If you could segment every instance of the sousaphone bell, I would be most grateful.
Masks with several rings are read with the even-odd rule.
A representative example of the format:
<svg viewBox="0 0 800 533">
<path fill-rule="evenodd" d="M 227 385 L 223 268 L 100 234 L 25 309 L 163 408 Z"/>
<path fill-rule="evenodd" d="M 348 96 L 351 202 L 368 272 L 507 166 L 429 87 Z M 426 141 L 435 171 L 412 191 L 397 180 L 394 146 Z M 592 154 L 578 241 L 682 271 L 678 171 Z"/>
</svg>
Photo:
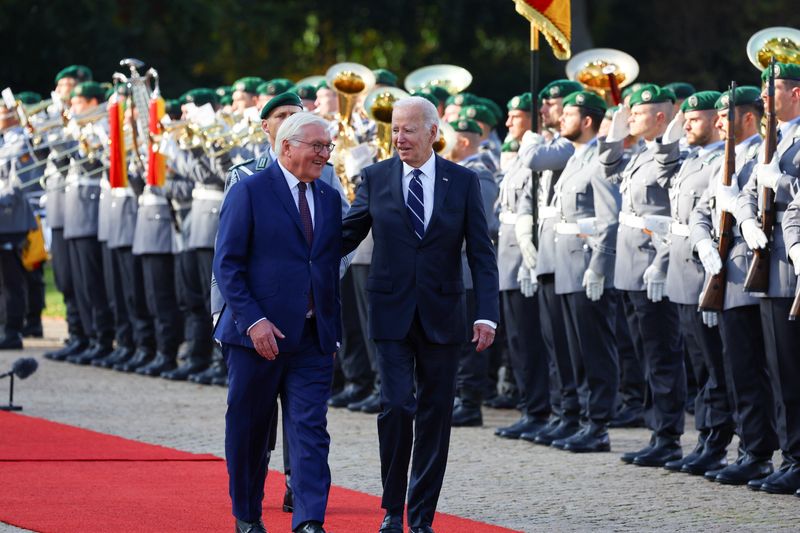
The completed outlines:
<svg viewBox="0 0 800 533">
<path fill-rule="evenodd" d="M 581 52 L 572 57 L 566 65 L 566 75 L 571 80 L 577 81 L 589 90 L 598 94 L 615 105 L 619 104 L 621 100 L 621 88 L 633 83 L 639 74 L 639 65 L 633 57 L 626 53 L 619 50 L 607 48 L 597 48 Z"/>
</svg>

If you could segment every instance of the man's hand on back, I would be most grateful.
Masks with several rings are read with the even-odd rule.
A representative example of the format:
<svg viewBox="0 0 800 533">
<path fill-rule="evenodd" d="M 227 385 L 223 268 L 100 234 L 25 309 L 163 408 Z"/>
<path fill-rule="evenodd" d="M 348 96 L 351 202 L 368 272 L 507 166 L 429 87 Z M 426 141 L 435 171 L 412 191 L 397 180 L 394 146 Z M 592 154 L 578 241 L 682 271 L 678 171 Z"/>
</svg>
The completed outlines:
<svg viewBox="0 0 800 533">
<path fill-rule="evenodd" d="M 249 335 L 258 354 L 269 360 L 274 360 L 279 352 L 277 345 L 276 338 L 284 339 L 285 337 L 281 331 L 267 319 L 259 321 L 250 328 Z"/>
<path fill-rule="evenodd" d="M 471 342 L 477 342 L 476 351 L 480 352 L 492 345 L 495 337 L 495 329 L 486 324 L 478 323 L 479 324 L 474 324 L 473 329 L 474 334 Z"/>
</svg>

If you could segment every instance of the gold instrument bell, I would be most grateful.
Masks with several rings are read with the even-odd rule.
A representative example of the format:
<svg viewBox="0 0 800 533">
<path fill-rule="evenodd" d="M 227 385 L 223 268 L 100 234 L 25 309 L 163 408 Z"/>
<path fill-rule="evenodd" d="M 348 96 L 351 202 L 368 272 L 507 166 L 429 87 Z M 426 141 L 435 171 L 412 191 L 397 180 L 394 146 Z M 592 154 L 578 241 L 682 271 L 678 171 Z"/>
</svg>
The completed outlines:
<svg viewBox="0 0 800 533">
<path fill-rule="evenodd" d="M 589 90 L 614 103 L 614 96 L 611 92 L 616 88 L 618 90 L 634 82 L 639 73 L 639 65 L 633 57 L 626 53 L 619 50 L 607 48 L 596 48 L 581 52 L 575 55 L 566 63 L 566 75 L 571 80 L 577 81 Z"/>
<path fill-rule="evenodd" d="M 450 154 L 455 145 L 456 139 L 456 133 L 453 127 L 446 121 L 440 118 L 439 122 L 438 137 L 433 146 L 434 151 L 439 155 L 447 159 L 450 159 Z"/>
<path fill-rule="evenodd" d="M 372 90 L 367 96 L 365 100 L 364 107 L 369 118 L 375 122 L 377 127 L 377 132 L 375 142 L 378 149 L 378 161 L 390 158 L 392 154 L 392 141 L 391 122 L 394 103 L 409 96 L 407 92 L 395 87 L 379 87 Z"/>
<path fill-rule="evenodd" d="M 432 86 L 439 86 L 444 88 L 452 95 L 462 92 L 471 84 L 473 78 L 470 72 L 462 67 L 446 64 L 437 64 L 420 68 L 411 72 L 404 80 L 404 86 L 409 93 L 413 93 Z"/>
<path fill-rule="evenodd" d="M 748 57 L 752 64 L 760 71 L 768 66 L 772 57 L 778 62 L 796 64 L 800 64 L 800 30 L 788 27 L 770 27 L 755 33 L 749 40 L 746 47 Z"/>
</svg>

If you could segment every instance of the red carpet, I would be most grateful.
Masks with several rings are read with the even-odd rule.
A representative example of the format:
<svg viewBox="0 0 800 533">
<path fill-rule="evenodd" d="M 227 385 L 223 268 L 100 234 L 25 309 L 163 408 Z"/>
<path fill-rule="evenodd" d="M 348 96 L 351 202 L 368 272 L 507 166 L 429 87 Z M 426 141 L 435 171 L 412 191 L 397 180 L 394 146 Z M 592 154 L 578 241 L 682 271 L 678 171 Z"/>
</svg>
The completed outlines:
<svg viewBox="0 0 800 533">
<path fill-rule="evenodd" d="M 232 527 L 224 461 L 211 455 L 199 455 L 129 440 L 22 415 L 0 412 L 0 521 L 41 532 L 127 532 L 230 531 Z M 331 490 L 325 527 L 332 533 L 375 533 L 383 515 L 378 497 L 334 486 Z M 283 475 L 271 471 L 268 478 L 264 511 L 264 520 L 270 533 L 290 532 L 290 515 L 279 511 L 283 492 Z M 512 530 L 438 513 L 434 525 L 438 533 L 504 533 Z"/>
</svg>

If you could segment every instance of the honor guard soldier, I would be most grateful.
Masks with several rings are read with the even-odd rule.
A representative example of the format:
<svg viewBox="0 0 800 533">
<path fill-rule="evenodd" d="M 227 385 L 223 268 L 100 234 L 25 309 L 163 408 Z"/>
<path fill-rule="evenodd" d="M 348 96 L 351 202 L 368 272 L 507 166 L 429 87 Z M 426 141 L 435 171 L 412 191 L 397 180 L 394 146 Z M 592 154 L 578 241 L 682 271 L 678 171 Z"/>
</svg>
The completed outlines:
<svg viewBox="0 0 800 533">
<path fill-rule="evenodd" d="M 463 92 L 458 94 L 450 96 L 446 101 L 445 108 L 442 118 L 448 122 L 452 122 L 458 120 L 462 107 L 470 105 L 479 105 L 481 100 L 475 95 L 467 92 Z"/>
<path fill-rule="evenodd" d="M 453 161 L 475 172 L 478 176 L 484 208 L 491 238 L 495 243 L 500 223 L 494 210 L 499 190 L 493 173 L 485 164 L 480 151 L 483 129 L 476 121 L 469 119 L 462 119 L 450 124 L 456 132 L 456 141 L 450 156 Z M 482 426 L 481 406 L 488 379 L 488 360 L 486 355 L 476 352 L 474 344 L 465 341 L 462 345 L 461 355 L 457 377 L 457 401 L 454 409 L 451 423 L 453 427 L 464 426 Z M 462 252 L 462 277 L 465 285 L 467 312 L 468 316 L 475 316 L 475 298 L 471 275 L 465 249 Z"/>
<path fill-rule="evenodd" d="M 606 179 L 597 154 L 597 133 L 607 107 L 603 99 L 591 92 L 580 91 L 569 94 L 563 101 L 560 136 L 572 143 L 575 151 L 562 172 L 556 185 L 558 193 L 555 233 L 555 293 L 560 297 L 575 383 L 580 393 L 582 423 L 579 427 L 576 420 L 565 417 L 560 428 L 547 436 L 552 446 L 573 452 L 597 452 L 611 450 L 607 426 L 614 414 L 619 380 L 618 356 L 615 337 L 618 297 L 613 285 L 618 216 L 620 201 L 618 187 Z"/>
<path fill-rule="evenodd" d="M 664 132 L 673 112 L 674 93 L 654 85 L 647 85 L 630 95 L 630 108 L 623 106 L 614 115 L 608 136 L 599 140 L 600 159 L 608 179 L 620 184 L 622 207 L 619 219 L 614 285 L 620 292 L 625 305 L 631 334 L 648 383 L 645 400 L 646 421 L 652 432 L 650 444 L 639 451 L 623 454 L 622 461 L 643 466 L 663 466 L 666 462 L 682 458 L 680 438 L 684 430 L 684 409 L 686 398 L 686 381 L 677 310 L 664 296 L 669 249 L 645 232 L 644 215 L 670 215 L 669 184 L 680 163 L 679 142 L 663 143 L 655 142 Z M 642 137 L 626 164 L 623 142 L 630 133 Z"/>
<path fill-rule="evenodd" d="M 558 397 L 556 411 L 545 428 L 538 425 L 520 436 L 524 439 L 549 446 L 555 439 L 568 436 L 573 432 L 569 426 L 577 420 L 579 408 L 576 386 L 569 351 L 560 299 L 555 292 L 555 260 L 556 184 L 563 169 L 575 151 L 570 141 L 559 136 L 560 121 L 563 110 L 562 102 L 566 96 L 581 89 L 581 85 L 575 81 L 561 79 L 549 83 L 538 94 L 543 135 L 528 131 L 523 137 L 516 162 L 505 177 L 522 172 L 526 180 L 518 206 L 518 216 L 513 229 L 521 261 L 516 267 L 516 274 L 522 294 L 534 305 L 531 323 L 539 323 L 546 357 L 543 363 L 549 367 L 549 379 L 537 362 L 535 394 L 548 394 L 552 397 Z M 538 254 L 532 240 L 534 201 L 537 201 Z M 540 172 L 538 191 L 534 194 L 532 172 Z M 549 381 L 556 380 L 560 394 L 555 393 L 556 384 Z"/>
<path fill-rule="evenodd" d="M 64 204 L 65 210 L 64 231 L 83 329 L 89 333 L 91 344 L 87 350 L 67 357 L 68 361 L 80 364 L 88 364 L 93 360 L 108 356 L 113 349 L 114 333 L 114 318 L 105 288 L 101 245 L 98 240 L 98 224 L 101 176 L 106 170 L 102 159 L 104 152 L 103 144 L 108 136 L 108 119 L 103 117 L 78 127 L 74 134 L 82 138 L 80 149 L 70 155 L 70 167 L 66 182 Z M 101 109 L 99 105 L 105 101 L 105 89 L 97 82 L 83 82 L 73 89 L 71 100 L 72 114 L 79 116 Z"/>
<path fill-rule="evenodd" d="M 463 120 L 468 119 L 477 123 L 481 128 L 480 148 L 478 153 L 484 166 L 486 166 L 494 176 L 500 171 L 500 144 L 494 145 L 490 140 L 490 134 L 494 131 L 497 121 L 496 117 L 489 107 L 482 105 L 471 105 L 462 107 L 458 116 L 458 120 Z"/>
<path fill-rule="evenodd" d="M 687 144 L 691 149 L 671 183 L 670 194 L 671 220 L 665 237 L 669 247 L 669 259 L 665 292 L 677 308 L 682 336 L 697 386 L 697 391 L 694 403 L 695 426 L 699 433 L 698 442 L 693 452 L 678 460 L 667 462 L 664 468 L 698 475 L 726 466 L 727 447 L 733 436 L 733 423 L 722 357 L 722 342 L 717 324 L 718 318 L 716 312 L 698 311 L 698 304 L 706 276 L 701 259 L 709 253 L 717 253 L 710 239 L 694 245 L 691 240 L 689 222 L 693 211 L 713 180 L 717 178 L 723 166 L 723 143 L 719 138 L 715 105 L 721 95 L 718 91 L 701 91 L 686 97 L 670 128 L 685 130 Z M 663 139 L 664 144 L 671 141 L 670 135 L 678 135 L 668 130 Z"/>
<path fill-rule="evenodd" d="M 738 223 L 734 223 L 727 257 L 724 263 L 724 298 L 719 316 L 719 326 L 722 343 L 723 380 L 727 376 L 728 392 L 739 441 L 739 454 L 735 463 L 708 469 L 704 474 L 707 479 L 726 484 L 743 484 L 753 479 L 760 479 L 773 471 L 771 458 L 777 446 L 773 395 L 767 368 L 759 308 L 759 299 L 744 290 L 745 279 L 752 254 L 740 232 Z M 712 177 L 708 187 L 693 210 L 690 220 L 690 239 L 706 271 L 707 276 L 717 275 L 723 268 L 723 262 L 716 248 L 708 249 L 713 240 L 720 237 L 720 215 L 724 211 L 732 214 L 735 210 L 738 193 L 750 178 L 762 141 L 758 132 L 764 110 L 759 88 L 743 86 L 737 88 L 733 97 L 728 90 L 714 103 L 718 113 L 718 126 L 723 136 L 733 135 L 736 141 L 735 170 L 731 187 L 724 186 L 719 175 Z M 735 122 L 731 124 L 729 112 L 732 101 L 735 108 Z"/>
<path fill-rule="evenodd" d="M 760 156 L 752 176 L 743 189 L 738 201 L 736 216 L 745 239 L 751 248 L 769 248 L 769 281 L 766 295 L 760 299 L 761 324 L 763 328 L 768 372 L 775 395 L 777 431 L 783 461 L 780 468 L 762 480 L 751 480 L 749 487 L 771 493 L 790 494 L 800 489 L 800 389 L 796 386 L 800 381 L 800 364 L 797 353 L 800 342 L 800 321 L 790 321 L 788 317 L 796 290 L 797 278 L 790 262 L 782 224 L 788 206 L 800 189 L 800 64 L 776 63 L 774 67 L 774 107 L 777 120 L 777 147 L 770 163 L 764 163 L 764 158 Z M 769 243 L 757 222 L 759 201 L 767 188 L 774 192 L 774 228 Z M 770 106 L 767 84 L 770 73 L 769 67 L 762 72 L 764 106 Z"/>
<path fill-rule="evenodd" d="M 549 257 L 544 259 L 539 254 L 539 264 L 532 238 L 533 222 L 533 172 L 542 172 L 538 197 L 539 203 L 547 205 L 552 198 L 553 187 L 561 171 L 574 150 L 569 141 L 560 138 L 550 141 L 532 131 L 524 135 L 516 160 L 505 174 L 501 183 L 499 197 L 498 265 L 501 302 L 511 365 L 522 397 L 523 413 L 519 421 L 496 431 L 496 435 L 507 438 L 525 438 L 532 441 L 547 426 L 550 413 L 548 363 L 545 348 L 553 339 L 546 330 L 547 318 L 542 316 L 553 311 L 542 306 L 541 300 L 551 295 L 540 293 L 535 299 L 538 269 L 543 267 L 545 282 L 552 281 L 552 234 L 545 230 L 540 216 L 540 252 L 550 234 Z M 544 91 L 552 91 L 559 104 L 562 98 L 580 87 L 576 82 L 558 80 L 545 87 Z M 558 127 L 557 117 L 555 123 L 544 121 L 545 127 Z M 539 332 L 533 325 L 538 323 L 542 325 Z M 565 337 L 562 346 L 567 347 Z M 563 356 L 568 357 L 566 349 Z"/>
<path fill-rule="evenodd" d="M 248 76 L 236 80 L 232 86 L 230 111 L 245 120 L 250 120 L 257 117 L 257 111 L 261 106 L 259 102 L 258 88 L 264 84 L 264 80 L 258 77 Z M 235 147 L 227 154 L 233 164 L 240 164 L 261 154 L 260 147 L 246 142 L 244 145 Z M 197 96 L 204 100 L 208 99 L 209 95 L 201 96 L 196 90 L 186 93 L 191 99 Z M 216 100 L 213 105 L 222 104 L 217 90 Z"/>
<path fill-rule="evenodd" d="M 292 92 L 300 97 L 304 110 L 311 112 L 314 112 L 316 108 L 317 88 L 311 84 L 301 84 L 303 85 L 298 85 L 292 88 L 290 92 Z"/>
</svg>

